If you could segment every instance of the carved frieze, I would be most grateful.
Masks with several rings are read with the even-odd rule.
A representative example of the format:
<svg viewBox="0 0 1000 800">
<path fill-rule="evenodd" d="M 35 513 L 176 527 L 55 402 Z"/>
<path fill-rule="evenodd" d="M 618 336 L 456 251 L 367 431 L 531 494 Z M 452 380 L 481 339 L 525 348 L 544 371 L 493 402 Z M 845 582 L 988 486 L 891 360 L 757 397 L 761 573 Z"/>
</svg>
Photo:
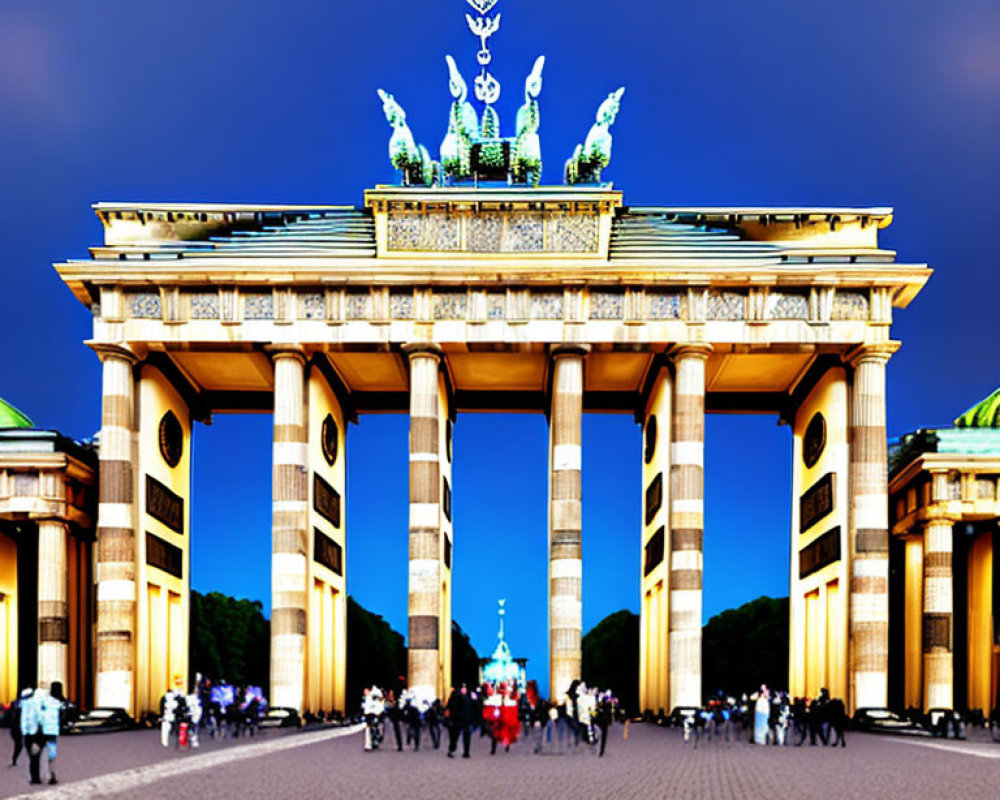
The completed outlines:
<svg viewBox="0 0 1000 800">
<path fill-rule="evenodd" d="M 127 298 L 129 316 L 133 318 L 142 319 L 162 319 L 162 307 L 160 294 L 157 292 L 130 293 Z"/>
</svg>

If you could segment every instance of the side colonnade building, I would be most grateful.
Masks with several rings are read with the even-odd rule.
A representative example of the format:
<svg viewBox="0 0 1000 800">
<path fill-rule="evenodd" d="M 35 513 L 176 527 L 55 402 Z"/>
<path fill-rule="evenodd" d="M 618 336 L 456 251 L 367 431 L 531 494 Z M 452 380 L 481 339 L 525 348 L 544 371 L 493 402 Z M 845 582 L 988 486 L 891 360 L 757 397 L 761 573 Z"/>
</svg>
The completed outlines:
<svg viewBox="0 0 1000 800">
<path fill-rule="evenodd" d="M 53 682 L 61 682 L 67 695 L 85 707 L 93 706 L 92 628 L 94 621 L 93 584 L 94 531 L 97 507 L 97 453 L 91 446 L 74 442 L 53 431 L 36 429 L 30 418 L 0 399 L 0 705 L 13 700 L 24 686 L 49 688 Z"/>
<path fill-rule="evenodd" d="M 901 264 L 877 240 L 892 218 L 888 209 L 680 208 L 628 207 L 610 184 L 549 187 L 375 187 L 360 207 L 98 204 L 106 240 L 85 259 L 55 265 L 62 279 L 94 316 L 91 346 L 104 364 L 96 554 L 95 703 L 140 713 L 153 708 L 175 674 L 187 677 L 192 426 L 220 412 L 273 412 L 272 616 L 271 703 L 306 710 L 345 709 L 345 432 L 364 413 L 409 413 L 409 686 L 442 697 L 450 683 L 451 574 L 456 533 L 452 522 L 452 438 L 457 412 L 544 412 L 549 420 L 549 567 L 550 695 L 560 697 L 580 673 L 582 624 L 582 416 L 586 411 L 631 414 L 644 429 L 641 539 L 637 542 L 641 563 L 640 704 L 653 711 L 700 703 L 705 413 L 775 414 L 793 428 L 790 688 L 793 694 L 816 694 L 823 685 L 855 707 L 886 705 L 889 664 L 889 536 L 884 371 L 898 344 L 890 336 L 893 308 L 905 308 L 930 276 L 926 266 Z"/>
</svg>

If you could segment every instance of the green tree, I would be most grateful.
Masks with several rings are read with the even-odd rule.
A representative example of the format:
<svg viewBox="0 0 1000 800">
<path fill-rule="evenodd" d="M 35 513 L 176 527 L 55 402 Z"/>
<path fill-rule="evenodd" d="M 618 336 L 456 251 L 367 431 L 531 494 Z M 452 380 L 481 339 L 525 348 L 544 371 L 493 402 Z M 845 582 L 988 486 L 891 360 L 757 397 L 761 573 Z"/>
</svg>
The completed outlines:
<svg viewBox="0 0 1000 800">
<path fill-rule="evenodd" d="M 469 636 L 465 633 L 457 622 L 452 621 L 452 658 L 451 685 L 459 688 L 463 682 L 470 688 L 476 685 L 479 679 L 479 655 L 472 645 Z M 448 698 L 442 698 L 443 702 Z"/>
<path fill-rule="evenodd" d="M 269 692 L 270 631 L 269 622 L 263 615 L 263 608 L 261 602 L 233 598 L 214 591 L 204 595 L 192 590 L 190 609 L 190 640 L 189 663 L 191 674 L 200 673 L 216 681 L 224 679 L 235 685 L 258 685 Z"/>
<path fill-rule="evenodd" d="M 720 690 L 732 695 L 755 691 L 763 682 L 772 688 L 785 689 L 788 684 L 789 612 L 788 598 L 774 598 L 762 596 L 737 608 L 724 611 L 710 619 L 703 629 L 703 695 L 708 696 Z"/>
<path fill-rule="evenodd" d="M 384 689 L 399 692 L 407 673 L 407 652 L 402 635 L 397 632 L 380 616 L 369 612 L 349 596 L 347 611 L 347 658 L 346 713 L 352 714 L 359 708 L 364 689 L 374 684 Z"/>
<path fill-rule="evenodd" d="M 623 708 L 631 712 L 638 711 L 639 633 L 639 617 L 625 609 L 604 618 L 585 635 L 582 642 L 582 677 L 587 684 L 605 690 L 610 689 L 619 700 Z"/>
</svg>

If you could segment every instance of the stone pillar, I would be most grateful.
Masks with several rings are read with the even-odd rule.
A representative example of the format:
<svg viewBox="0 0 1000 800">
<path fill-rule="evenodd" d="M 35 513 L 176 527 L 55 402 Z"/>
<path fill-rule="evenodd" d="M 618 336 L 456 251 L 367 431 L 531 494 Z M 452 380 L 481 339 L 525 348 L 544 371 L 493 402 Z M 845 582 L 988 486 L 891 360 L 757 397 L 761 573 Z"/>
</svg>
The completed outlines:
<svg viewBox="0 0 1000 800">
<path fill-rule="evenodd" d="M 305 393 L 305 356 L 299 349 L 275 349 L 273 353 L 274 373 L 274 415 L 273 470 L 271 663 L 270 669 L 272 705 L 302 710 L 304 699 L 307 620 L 307 586 L 309 542 L 307 525 L 308 509 L 306 404 Z"/>
<path fill-rule="evenodd" d="M 550 423 L 549 540 L 549 625 L 550 697 L 558 703 L 573 681 L 581 676 L 582 646 L 582 408 L 584 381 L 584 358 L 589 348 L 577 345 L 552 351 L 553 371 Z"/>
<path fill-rule="evenodd" d="M 862 707 L 885 707 L 888 701 L 888 563 L 888 473 L 886 427 L 885 370 L 889 359 L 898 346 L 895 342 L 856 349 L 850 360 L 855 372 L 850 395 L 850 526 L 851 577 L 849 623 L 850 645 L 850 710 Z"/>
<path fill-rule="evenodd" d="M 953 576 L 952 561 L 954 520 L 946 517 L 936 517 L 927 522 L 924 529 L 922 611 L 923 705 L 925 710 L 932 708 L 954 708 L 953 631 Z M 934 475 L 934 484 L 938 483 L 939 476 Z"/>
<path fill-rule="evenodd" d="M 52 683 L 58 681 L 66 688 L 68 677 L 68 657 L 69 625 L 67 595 L 68 578 L 67 565 L 67 537 L 66 524 L 61 520 L 43 520 L 38 525 L 38 686 L 49 689 Z"/>
<path fill-rule="evenodd" d="M 442 602 L 442 444 L 447 419 L 441 397 L 442 385 L 440 380 L 441 352 L 429 345 L 414 345 L 403 348 L 408 355 L 410 372 L 409 507 L 408 683 L 411 689 L 421 696 L 432 698 L 441 694 L 443 685 L 451 676 L 442 674 L 445 668 L 442 658 L 445 653 L 441 646 Z"/>
<path fill-rule="evenodd" d="M 704 481 L 704 443 L 705 367 L 712 348 L 704 344 L 678 346 L 672 354 L 676 366 L 671 443 L 670 491 L 669 632 L 669 678 L 670 708 L 681 706 L 700 706 L 702 702 L 701 663 Z"/>
<path fill-rule="evenodd" d="M 642 490 L 643 522 L 641 535 L 640 612 L 640 710 L 669 713 L 669 659 L 668 648 L 669 626 L 668 596 L 669 592 L 669 514 L 670 446 L 673 393 L 673 377 L 667 365 L 657 366 L 645 412 L 643 444 Z"/>
<path fill-rule="evenodd" d="M 132 715 L 135 711 L 136 556 L 134 513 L 134 472 L 133 465 L 134 401 L 133 354 L 125 349 L 103 346 L 95 349 L 103 363 L 102 394 L 102 424 L 100 436 L 96 574 L 97 591 L 96 650 L 96 685 L 95 702 L 97 706 L 125 708 Z"/>
</svg>

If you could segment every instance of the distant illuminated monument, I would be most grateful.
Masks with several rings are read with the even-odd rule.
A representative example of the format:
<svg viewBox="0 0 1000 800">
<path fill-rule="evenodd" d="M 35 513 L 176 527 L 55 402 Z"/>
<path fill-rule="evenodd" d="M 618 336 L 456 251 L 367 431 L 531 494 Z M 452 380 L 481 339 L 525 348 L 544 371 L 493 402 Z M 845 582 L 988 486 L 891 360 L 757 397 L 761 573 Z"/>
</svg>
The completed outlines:
<svg viewBox="0 0 1000 800">
<path fill-rule="evenodd" d="M 502 137 L 488 42 L 500 26 L 494 0 L 470 0 L 469 28 L 480 41 L 474 108 L 457 62 L 447 58 L 452 105 L 438 161 L 415 141 L 401 106 L 387 92 L 379 92 L 392 132 L 388 150 L 404 184 L 370 188 L 360 206 L 98 203 L 105 239 L 84 258 L 55 265 L 61 278 L 94 319 L 88 344 L 103 362 L 102 408 L 92 628 L 96 703 L 139 713 L 155 709 L 172 676 L 188 671 L 192 427 L 221 413 L 272 413 L 272 526 L 271 700 L 275 706 L 346 711 L 358 698 L 346 698 L 345 465 L 348 425 L 366 413 L 409 413 L 408 686 L 444 698 L 451 676 L 452 506 L 452 435 L 459 411 L 545 413 L 548 424 L 548 608 L 550 696 L 559 698 L 582 672 L 582 414 L 592 412 L 629 414 L 642 428 L 642 524 L 631 547 L 640 555 L 640 703 L 653 711 L 700 704 L 705 413 L 765 413 L 791 426 L 790 691 L 813 696 L 824 686 L 854 707 L 887 705 L 889 673 L 889 536 L 885 402 L 887 363 L 900 344 L 890 336 L 894 310 L 907 307 L 930 277 L 926 265 L 902 263 L 878 239 L 894 217 L 890 208 L 631 207 L 605 176 L 622 89 L 610 93 L 556 185 L 542 185 L 539 104 L 544 60 L 535 60 L 512 136 Z M 934 570 L 950 570 L 935 539 L 923 576 L 928 602 L 943 584 Z M 27 489 L 16 463 L 0 481 L 0 502 Z M 942 616 L 924 616 L 931 644 L 945 641 L 949 622 Z M 647 166 L 661 174 L 668 144 L 658 139 Z M 911 613 L 908 663 L 917 664 L 918 618 Z M 491 512 L 505 522 L 510 499 L 498 496 Z M 946 660 L 933 651 L 928 674 Z"/>
<path fill-rule="evenodd" d="M 490 659 L 480 659 L 480 685 L 484 682 L 516 684 L 519 691 L 523 691 L 526 684 L 526 667 L 527 659 L 522 658 L 514 659 L 505 638 L 504 628 L 505 608 L 505 599 L 500 599 L 498 603 L 499 626 L 498 635 L 498 643 Z"/>
</svg>

